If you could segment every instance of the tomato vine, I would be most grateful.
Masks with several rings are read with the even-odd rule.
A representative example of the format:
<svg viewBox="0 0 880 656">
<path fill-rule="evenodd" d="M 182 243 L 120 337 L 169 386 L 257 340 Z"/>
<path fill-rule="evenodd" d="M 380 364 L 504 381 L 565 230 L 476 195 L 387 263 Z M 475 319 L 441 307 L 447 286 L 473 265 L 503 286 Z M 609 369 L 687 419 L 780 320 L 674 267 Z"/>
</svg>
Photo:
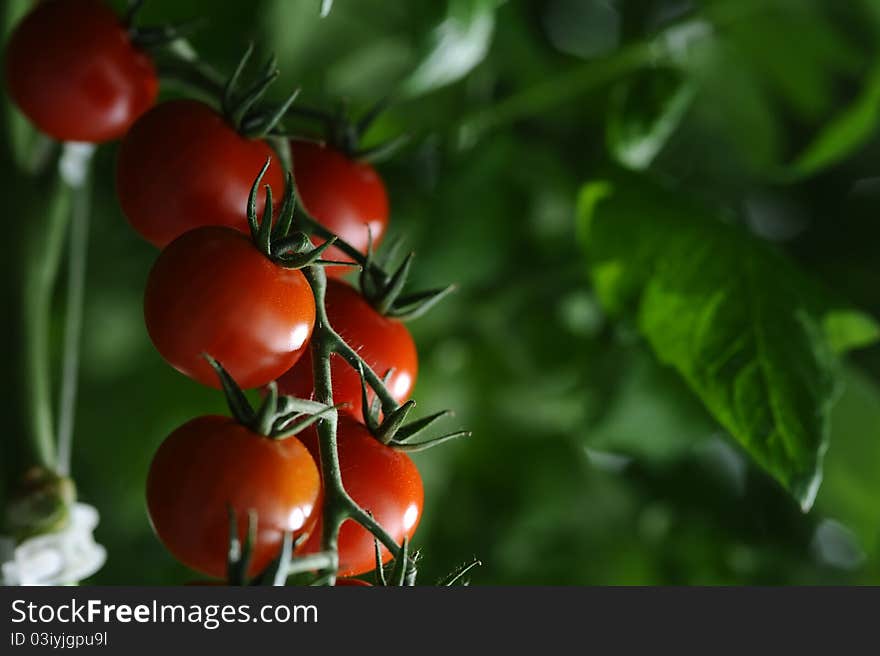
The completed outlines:
<svg viewBox="0 0 880 656">
<path fill-rule="evenodd" d="M 407 421 L 415 402 L 388 389 L 390 371 L 378 371 L 334 328 L 327 311 L 328 265 L 336 275 L 340 266 L 360 269 L 361 293 L 377 312 L 393 320 L 419 317 L 453 290 L 450 286 L 402 295 L 413 260 L 411 255 L 389 270 L 392 258 L 373 252 L 382 235 L 367 228 L 364 243 L 352 244 L 309 212 L 294 184 L 290 138 L 282 124 L 291 115 L 313 118 L 323 125 L 341 163 L 385 153 L 399 141 L 373 149 L 359 150 L 360 137 L 387 101 L 383 100 L 354 123 L 343 114 L 296 107 L 297 89 L 279 104 L 264 104 L 263 95 L 278 75 L 276 58 L 270 56 L 250 83 L 244 80 L 255 47 L 249 45 L 228 81 L 200 59 L 180 26 L 141 27 L 136 24 L 141 2 L 133 2 L 122 22 L 107 21 L 107 10 L 98 0 L 61 0 L 33 11 L 41 21 L 25 18 L 26 33 L 13 38 L 11 47 L 26 51 L 41 28 L 53 32 L 78 12 L 96 16 L 94 29 L 102 35 L 125 28 L 121 46 L 106 56 L 136 78 L 130 90 L 121 81 L 115 92 L 139 94 L 130 114 L 101 128 L 99 121 L 108 121 L 104 107 L 90 106 L 77 86 L 64 87 L 72 103 L 83 103 L 79 126 L 72 117 L 52 115 L 24 85 L 16 99 L 26 116 L 56 139 L 80 135 L 90 143 L 66 143 L 58 168 L 70 197 L 52 224 L 51 249 L 30 279 L 37 288 L 30 318 L 37 329 L 30 339 L 35 459 L 44 474 L 30 474 L 22 491 L 23 503 L 6 509 L 9 517 L 18 512 L 18 536 L 54 530 L 31 513 L 29 503 L 48 494 L 65 506 L 72 504 L 69 474 L 88 239 L 88 181 L 95 144 L 125 135 L 120 157 L 119 188 L 123 202 L 147 178 L 125 168 L 144 158 L 129 154 L 131 137 L 164 110 L 172 122 L 175 111 L 188 102 L 193 109 L 193 126 L 210 115 L 193 101 L 170 101 L 150 109 L 156 94 L 151 76 L 154 65 L 158 83 L 177 83 L 194 96 L 210 100 L 226 123 L 216 129 L 231 131 L 242 145 L 271 143 L 286 174 L 285 195 L 275 222 L 271 185 L 260 208 L 260 185 L 272 161 L 270 157 L 255 175 L 245 207 L 240 208 L 247 224 L 238 221 L 233 208 L 222 221 L 217 211 L 207 212 L 221 227 L 182 225 L 157 231 L 144 226 L 150 215 L 134 226 L 147 240 L 164 249 L 150 278 L 176 256 L 184 260 L 194 257 L 189 245 L 198 236 L 221 241 L 231 239 L 247 258 L 265 258 L 278 270 L 304 276 L 314 302 L 312 335 L 305 333 L 312 361 L 312 400 L 278 397 L 275 370 L 269 378 L 246 379 L 249 388 L 269 384 L 260 410 L 251 409 L 234 376 L 226 372 L 227 355 L 213 349 L 209 330 L 200 349 L 218 375 L 235 420 L 201 417 L 179 428 L 165 442 L 200 439 L 206 430 L 227 431 L 235 441 L 250 433 L 280 440 L 315 424 L 321 485 L 319 550 L 296 555 L 300 542 L 285 528 L 278 557 L 260 573 L 251 570 L 254 554 L 267 546 L 256 537 L 260 516 L 248 506 L 243 540 L 235 508 L 229 504 L 228 583 L 285 583 L 291 574 L 313 572 L 313 583 L 335 584 L 339 570 L 339 533 L 344 522 L 351 520 L 374 536 L 377 583 L 411 585 L 416 581 L 416 559 L 408 543 L 421 511 L 421 499 L 401 539 L 394 536 L 371 511 L 358 503 L 346 487 L 340 460 L 339 407 L 335 402 L 330 358 L 337 357 L 355 371 L 360 382 L 363 424 L 357 424 L 381 450 L 419 451 L 468 434 L 465 430 L 411 442 L 449 412 L 439 412 L 414 421 Z M 69 262 L 66 320 L 57 431 L 51 425 L 47 354 L 49 301 L 60 258 L 60 245 L 65 228 L 69 229 Z M 193 307 L 205 299 L 203 279 L 187 292 L 186 285 L 170 286 L 171 296 L 148 287 L 145 315 L 155 344 L 172 365 L 202 382 L 207 382 L 186 359 L 195 353 L 176 354 L 157 334 L 174 335 L 174 321 L 160 330 L 162 305 Z M 216 559 L 193 556 L 191 542 L 177 540 L 150 510 L 158 534 L 183 561 L 216 576 Z M 77 39 L 54 44 L 50 54 L 56 68 L 40 65 L 38 73 L 46 78 L 78 63 L 64 60 Z M 199 522 L 185 522 L 172 496 L 161 493 L 162 501 L 152 505 L 176 527 Z M 163 444 L 163 468 L 185 476 L 185 462 L 167 463 L 181 452 Z M 306 531 L 313 501 L 304 500 L 298 527 Z M 205 516 L 199 540 L 215 531 L 214 519 Z M 210 315 L 233 314 L 235 309 L 208 304 Z M 386 576 L 382 548 L 395 560 L 390 576 Z M 349 259 L 344 262 L 322 257 L 331 247 Z M 170 202 L 147 193 L 137 201 L 142 204 Z M 190 214 L 203 197 L 193 195 L 181 216 Z M 369 168 L 379 194 L 384 195 L 381 179 Z M 152 140 L 146 131 L 138 148 L 149 148 Z M 216 296 L 228 304 L 231 292 L 224 290 Z M 383 231 L 387 218 L 387 207 L 379 211 Z M 226 191 L 214 179 L 214 197 Z M 184 344 L 186 350 L 202 343 L 197 338 Z M 122 206 L 131 221 L 135 206 Z M 161 488 L 151 473 L 150 491 Z M 421 494 L 421 479 L 410 462 L 415 477 Z M 285 366 L 300 356 L 294 349 Z M 252 317 L 244 314 L 235 320 L 247 323 Z M 239 232 L 244 224 L 251 234 L 246 237 Z M 300 326 L 287 332 L 303 335 Z M 159 493 L 147 493 L 152 503 Z M 126 68 L 131 57 L 137 66 Z"/>
</svg>

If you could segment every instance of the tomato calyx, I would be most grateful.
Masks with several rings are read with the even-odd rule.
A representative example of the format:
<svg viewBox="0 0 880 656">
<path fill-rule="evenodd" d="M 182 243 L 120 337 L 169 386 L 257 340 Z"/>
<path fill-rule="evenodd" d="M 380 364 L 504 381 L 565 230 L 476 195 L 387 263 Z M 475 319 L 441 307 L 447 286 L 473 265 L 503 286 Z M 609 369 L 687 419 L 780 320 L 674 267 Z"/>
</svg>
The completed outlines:
<svg viewBox="0 0 880 656">
<path fill-rule="evenodd" d="M 273 131 L 290 108 L 300 91 L 296 89 L 283 101 L 275 107 L 262 108 L 258 105 L 268 89 L 278 76 L 277 58 L 274 54 L 269 56 L 258 72 L 255 81 L 248 85 L 243 85 L 243 74 L 254 52 L 254 45 L 251 41 L 240 59 L 232 75 L 224 86 L 221 102 L 222 110 L 230 124 L 243 136 L 251 138 L 263 138 Z"/>
<path fill-rule="evenodd" d="M 340 404 L 329 406 L 316 402 L 278 394 L 277 385 L 274 381 L 267 386 L 265 396 L 259 408 L 254 408 L 241 388 L 220 363 L 209 355 L 205 354 L 205 358 L 218 375 L 230 411 L 236 421 L 256 434 L 275 440 L 280 440 L 292 437 L 328 414 L 335 412 L 346 404 Z"/>
<path fill-rule="evenodd" d="M 418 571 L 416 565 L 420 558 L 420 552 L 410 553 L 410 545 L 408 536 L 403 537 L 399 555 L 392 560 L 388 565 L 383 564 L 381 549 L 378 539 L 374 537 L 375 573 L 377 585 L 384 587 L 414 587 Z M 390 572 L 385 571 L 390 565 Z"/>
<path fill-rule="evenodd" d="M 307 538 L 307 533 L 294 538 L 290 531 L 284 531 L 278 556 L 271 561 L 263 570 L 249 580 L 248 575 L 257 538 L 258 514 L 252 510 L 247 513 L 247 526 L 244 540 L 239 540 L 237 515 L 235 510 L 230 504 L 227 508 L 229 520 L 229 533 L 227 553 L 227 572 L 225 584 L 233 586 L 284 586 L 290 576 L 319 569 L 337 567 L 337 554 L 320 552 L 297 557 L 293 556 L 296 550 Z"/>
<path fill-rule="evenodd" d="M 477 567 L 482 566 L 482 562 L 476 558 L 464 563 L 444 577 L 439 580 L 436 585 L 439 587 L 451 587 L 456 585 L 469 586 L 470 582 L 466 577 L 469 572 Z"/>
<path fill-rule="evenodd" d="M 257 538 L 258 515 L 253 509 L 247 513 L 247 525 L 244 542 L 239 539 L 237 514 L 233 506 L 227 505 L 229 520 L 229 537 L 227 555 L 227 571 L 226 584 L 233 586 L 260 585 L 271 585 L 276 586 L 285 585 L 287 579 L 293 551 L 305 538 L 304 534 L 294 540 L 290 531 L 283 531 L 281 548 L 278 555 L 265 569 L 249 580 L 248 575 Z"/>
<path fill-rule="evenodd" d="M 408 254 L 392 273 L 388 272 L 400 246 L 400 241 L 392 241 L 378 254 L 374 252 L 371 238 L 365 255 L 321 225 L 315 218 L 308 215 L 299 205 L 301 210 L 298 222 L 308 234 L 328 240 L 334 240 L 335 245 L 362 268 L 359 279 L 361 294 L 380 314 L 403 321 L 419 318 L 457 288 L 454 284 L 407 294 L 403 293 L 415 253 Z M 351 262 L 326 262 L 326 264 L 339 264 L 351 266 Z"/>
<path fill-rule="evenodd" d="M 407 281 L 415 254 L 411 251 L 390 274 L 388 270 L 399 248 L 399 242 L 393 242 L 383 250 L 380 255 L 374 254 L 371 240 L 359 278 L 359 282 L 362 295 L 379 313 L 385 316 L 405 321 L 414 319 L 423 315 L 457 288 L 454 284 L 410 294 L 402 294 Z"/>
<path fill-rule="evenodd" d="M 399 406 L 382 418 L 382 407 L 380 399 L 376 396 L 370 401 L 369 396 L 369 385 L 366 379 L 363 365 L 358 363 L 358 372 L 361 382 L 362 405 L 365 424 L 372 435 L 381 443 L 402 452 L 420 452 L 458 438 L 471 436 L 472 432 L 462 430 L 449 433 L 436 437 L 424 439 L 414 443 L 410 441 L 415 438 L 424 436 L 426 429 L 434 425 L 436 421 L 454 414 L 449 410 L 443 410 L 407 423 L 408 415 L 417 403 L 412 399 Z M 386 380 L 393 372 L 387 372 Z"/>
<path fill-rule="evenodd" d="M 291 269 L 298 269 L 317 264 L 326 264 L 339 265 L 344 263 L 322 260 L 321 255 L 337 241 L 335 235 L 314 248 L 307 234 L 294 228 L 294 213 L 295 205 L 292 175 L 288 172 L 285 187 L 285 192 L 277 222 L 273 225 L 273 204 L 271 188 L 268 184 L 264 186 L 266 201 L 262 217 L 258 219 L 257 212 L 257 196 L 260 184 L 272 160 L 268 159 L 252 185 L 247 204 L 247 217 L 252 239 L 256 247 L 269 259 L 280 266 Z"/>
<path fill-rule="evenodd" d="M 329 145 L 341 152 L 349 159 L 363 162 L 374 163 L 387 160 L 402 148 L 410 139 L 410 135 L 405 133 L 364 149 L 361 145 L 363 137 L 376 120 L 391 103 L 391 98 L 386 96 L 372 105 L 356 120 L 351 117 L 347 102 L 341 102 L 333 112 L 313 107 L 298 106 L 289 108 L 287 114 L 318 121 L 324 127 L 324 139 L 320 143 Z"/>
<path fill-rule="evenodd" d="M 299 89 L 294 89 L 281 103 L 264 103 L 263 99 L 267 90 L 278 77 L 277 58 L 273 55 L 269 56 L 250 81 L 245 80 L 245 73 L 255 50 L 253 42 L 249 43 L 231 75 L 227 78 L 212 67 L 202 62 L 189 44 L 182 37 L 200 24 L 196 20 L 179 25 L 163 28 L 141 35 L 141 39 L 153 39 L 156 43 L 147 43 L 148 47 L 154 48 L 160 75 L 163 79 L 176 82 L 190 88 L 196 88 L 216 102 L 229 125 L 242 136 L 249 139 L 260 139 L 283 134 L 280 124 L 299 94 Z M 172 46 L 162 49 L 158 47 L 163 45 Z M 138 32 L 144 32 L 143 28 L 137 28 Z"/>
</svg>

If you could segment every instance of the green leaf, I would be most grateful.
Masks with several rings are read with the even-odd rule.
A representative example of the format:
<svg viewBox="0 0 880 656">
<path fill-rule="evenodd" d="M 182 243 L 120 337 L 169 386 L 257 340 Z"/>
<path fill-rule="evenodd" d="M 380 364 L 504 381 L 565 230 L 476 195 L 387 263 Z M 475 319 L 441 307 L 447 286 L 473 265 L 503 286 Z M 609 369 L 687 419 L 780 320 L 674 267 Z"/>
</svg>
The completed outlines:
<svg viewBox="0 0 880 656">
<path fill-rule="evenodd" d="M 865 143 L 875 134 L 880 115 L 880 61 L 872 69 L 861 92 L 856 99 L 824 127 L 784 173 L 785 178 L 794 179 L 808 176 L 843 159 Z"/>
<path fill-rule="evenodd" d="M 726 142 L 753 174 L 777 182 L 804 178 L 841 161 L 872 138 L 880 109 L 880 61 L 877 49 L 867 44 L 877 44 L 876 1 L 854 0 L 844 3 L 821 0 L 712 0 L 705 2 L 698 17 L 715 28 L 677 61 L 700 87 L 688 127 L 703 123 L 711 132 L 724 135 Z M 841 90 L 854 89 L 855 98 L 841 100 Z"/>
<path fill-rule="evenodd" d="M 420 95 L 457 81 L 465 76 L 484 59 L 489 50 L 495 26 L 495 12 L 500 0 L 449 0 L 446 18 L 431 33 L 431 46 L 413 71 L 401 86 L 403 95 L 412 97 Z"/>
<path fill-rule="evenodd" d="M 617 162 L 630 169 L 639 170 L 647 168 L 662 150 L 685 116 L 695 94 L 695 85 L 675 69 L 662 68 L 642 72 L 617 84 L 611 94 L 606 131 L 606 141 L 610 152 Z"/>
<path fill-rule="evenodd" d="M 779 253 L 685 196 L 631 177 L 585 185 L 579 201 L 581 238 L 589 253 L 591 276 L 599 299 L 611 314 L 633 310 L 640 330 L 661 361 L 674 367 L 719 423 L 736 438 L 749 454 L 795 496 L 805 510 L 812 505 L 821 480 L 821 466 L 828 440 L 830 410 L 836 393 L 838 374 L 835 352 L 871 340 L 870 321 L 860 322 L 852 312 L 842 312 L 819 287 Z"/>
<path fill-rule="evenodd" d="M 874 318 L 860 311 L 848 308 L 828 311 L 823 318 L 823 329 L 832 349 L 838 353 L 842 353 L 871 345 L 880 339 L 880 326 Z"/>
</svg>

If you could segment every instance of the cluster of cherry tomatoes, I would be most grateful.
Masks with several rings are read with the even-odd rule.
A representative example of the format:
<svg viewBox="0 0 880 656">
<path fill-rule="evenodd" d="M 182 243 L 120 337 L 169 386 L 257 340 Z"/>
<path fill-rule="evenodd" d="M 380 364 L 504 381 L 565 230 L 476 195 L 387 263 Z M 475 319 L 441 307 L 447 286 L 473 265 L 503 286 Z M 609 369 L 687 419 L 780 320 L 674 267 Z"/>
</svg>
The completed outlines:
<svg viewBox="0 0 880 656">
<path fill-rule="evenodd" d="M 267 142 L 242 135 L 226 115 L 201 101 L 183 99 L 156 103 L 159 81 L 153 62 L 115 13 L 98 0 L 46 0 L 21 21 L 7 46 L 7 81 L 11 97 L 39 130 L 57 140 L 99 143 L 120 138 L 116 182 L 120 206 L 134 230 L 161 251 L 148 277 L 144 305 L 146 327 L 156 348 L 172 367 L 204 385 L 221 386 L 204 353 L 217 360 L 241 388 L 254 389 L 276 383 L 281 393 L 305 399 L 314 398 L 310 337 L 316 321 L 315 296 L 303 272 L 272 256 L 255 241 L 253 214 L 262 214 L 264 223 L 292 209 L 272 202 L 291 197 L 282 165 Z M 241 520 L 239 532 L 244 535 L 247 513 L 256 513 L 258 523 L 249 573 L 261 572 L 278 554 L 285 532 L 298 536 L 298 554 L 320 550 L 321 482 L 318 438 L 314 426 L 279 440 L 227 416 L 200 416 L 173 431 L 155 453 L 147 483 L 147 505 L 155 533 L 174 556 L 189 567 L 219 579 L 226 575 L 230 506 Z M 340 357 L 331 356 L 333 400 L 345 405 L 338 423 L 338 454 L 345 490 L 399 543 L 414 533 L 422 511 L 423 493 L 420 475 L 407 455 L 378 441 L 365 424 L 361 375 Z M 290 141 L 295 186 L 306 212 L 361 253 L 380 242 L 388 224 L 388 201 L 382 180 L 371 166 L 330 145 L 303 140 Z M 410 333 L 399 320 L 382 314 L 342 278 L 348 268 L 329 266 L 325 308 L 330 325 L 380 377 L 398 404 L 410 398 L 417 372 L 417 353 Z M 375 568 L 374 538 L 366 529 L 348 520 L 339 531 L 339 575 L 356 576 Z M 351 260 L 332 246 L 322 256 L 338 261 Z M 253 196 L 259 174 L 267 191 Z"/>
</svg>

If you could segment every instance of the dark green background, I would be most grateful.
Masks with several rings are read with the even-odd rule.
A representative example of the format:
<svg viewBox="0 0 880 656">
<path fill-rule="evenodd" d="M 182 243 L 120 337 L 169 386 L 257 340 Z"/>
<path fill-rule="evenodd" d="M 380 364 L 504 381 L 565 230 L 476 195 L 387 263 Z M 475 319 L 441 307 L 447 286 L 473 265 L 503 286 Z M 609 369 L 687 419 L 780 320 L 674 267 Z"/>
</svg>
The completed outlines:
<svg viewBox="0 0 880 656">
<path fill-rule="evenodd" d="M 880 583 L 880 347 L 859 351 L 846 365 L 847 388 L 835 409 L 824 483 L 813 511 L 806 514 L 722 432 L 673 371 L 659 365 L 631 325 L 607 319 L 590 289 L 585 256 L 575 240 L 575 203 L 580 185 L 612 166 L 617 142 L 609 125 L 639 126 L 663 109 L 668 74 L 635 51 L 690 34 L 692 45 L 678 49 L 673 89 L 681 77 L 694 85 L 696 95 L 651 165 L 652 173 L 731 211 L 749 230 L 776 243 L 812 274 L 867 311 L 880 313 L 879 157 L 880 145 L 870 128 L 819 170 L 795 181 L 781 173 L 829 122 L 859 96 L 880 61 L 880 12 L 872 0 L 717 0 L 713 2 L 593 0 L 405 2 L 337 0 L 328 18 L 318 19 L 318 0 L 239 2 L 149 0 L 143 14 L 147 24 L 204 16 L 208 22 L 191 39 L 206 60 L 229 72 L 249 38 L 279 55 L 282 76 L 274 94 L 302 85 L 302 102 L 328 106 L 345 96 L 358 109 L 388 93 L 408 89 L 375 128 L 371 140 L 408 131 L 414 138 L 404 150 L 379 167 L 390 192 L 393 234 L 402 234 L 417 254 L 413 288 L 455 281 L 460 292 L 412 326 L 422 363 L 415 395 L 421 412 L 450 407 L 457 413 L 447 426 L 472 428 L 474 437 L 416 456 L 426 484 L 426 508 L 415 544 L 422 549 L 423 582 L 430 582 L 474 555 L 485 563 L 472 577 L 474 584 L 771 584 Z M 193 416 L 224 410 L 221 397 L 171 370 L 153 350 L 143 326 L 141 303 L 146 274 L 157 253 L 128 227 L 114 198 L 114 146 L 102 147 L 97 160 L 74 473 L 82 499 L 98 507 L 103 518 L 97 533 L 110 558 L 93 583 L 178 583 L 194 577 L 170 558 L 152 534 L 144 507 L 144 480 L 152 454 L 167 432 Z M 433 88 L 411 76 L 448 13 L 473 29 L 490 24 L 492 40 L 467 76 Z M 40 190 L 16 172 L 4 147 L 3 198 L 9 200 L 6 222 L 40 220 L 29 209 Z M 16 344 L 11 326 L 4 376 L 14 381 Z M 866 109 L 865 124 L 876 122 L 880 97 Z M 10 294 L 5 324 L 18 317 Z M 3 432 L 2 441 L 20 439 L 20 431 Z M 480 48 L 476 32 L 464 43 Z"/>
</svg>

